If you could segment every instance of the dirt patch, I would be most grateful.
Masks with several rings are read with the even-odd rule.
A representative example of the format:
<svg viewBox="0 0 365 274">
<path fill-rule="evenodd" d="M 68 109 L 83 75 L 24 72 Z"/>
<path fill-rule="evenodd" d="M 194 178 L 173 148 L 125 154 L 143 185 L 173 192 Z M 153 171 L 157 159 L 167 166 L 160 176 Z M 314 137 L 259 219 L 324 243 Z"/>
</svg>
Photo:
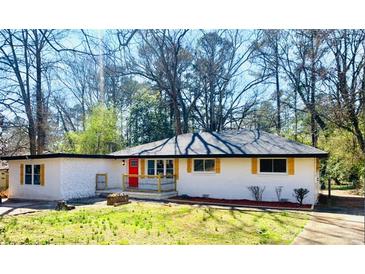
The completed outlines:
<svg viewBox="0 0 365 274">
<path fill-rule="evenodd" d="M 297 209 L 305 209 L 307 210 L 312 208 L 312 205 L 308 204 L 298 205 L 300 204 L 289 202 L 277 202 L 257 201 L 242 199 L 219 199 L 213 198 L 191 197 L 176 196 L 168 199 L 168 200 L 174 202 L 192 203 L 211 204 L 219 205 L 234 206 L 250 207 L 269 208 L 274 208 Z"/>
</svg>

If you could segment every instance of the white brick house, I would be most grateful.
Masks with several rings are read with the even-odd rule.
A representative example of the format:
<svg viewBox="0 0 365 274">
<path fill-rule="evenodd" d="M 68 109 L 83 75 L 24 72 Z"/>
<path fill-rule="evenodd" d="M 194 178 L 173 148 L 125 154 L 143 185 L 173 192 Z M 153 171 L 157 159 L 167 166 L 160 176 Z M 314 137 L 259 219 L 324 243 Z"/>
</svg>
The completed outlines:
<svg viewBox="0 0 365 274">
<path fill-rule="evenodd" d="M 1 157 L 9 162 L 9 194 L 10 198 L 54 200 L 88 197 L 103 192 L 123 191 L 132 196 L 146 198 L 161 199 L 178 195 L 230 199 L 252 199 L 248 186 L 264 186 L 263 201 L 277 201 L 275 187 L 282 186 L 282 198 L 295 202 L 292 192 L 294 188 L 306 188 L 310 191 L 305 201 L 306 204 L 314 204 L 317 199 L 319 187 L 319 158 L 326 157 L 327 153 L 312 147 L 261 131 L 240 130 L 238 131 L 226 131 L 219 133 L 193 133 L 180 135 L 175 137 L 130 148 L 107 155 L 55 154 Z"/>
</svg>

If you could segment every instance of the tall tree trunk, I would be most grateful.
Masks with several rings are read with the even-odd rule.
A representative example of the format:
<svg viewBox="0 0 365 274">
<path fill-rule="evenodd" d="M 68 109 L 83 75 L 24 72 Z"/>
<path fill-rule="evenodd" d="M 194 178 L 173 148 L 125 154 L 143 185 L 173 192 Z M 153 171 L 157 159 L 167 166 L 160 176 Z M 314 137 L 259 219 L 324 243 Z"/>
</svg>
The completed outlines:
<svg viewBox="0 0 365 274">
<path fill-rule="evenodd" d="M 311 115 L 310 120 L 311 128 L 311 132 L 312 146 L 317 147 L 318 139 L 318 135 L 316 121 L 316 108 L 315 110 L 316 102 L 316 96 L 315 92 L 316 88 L 316 75 L 315 58 L 316 58 L 314 41 L 315 37 L 315 31 L 311 31 L 311 73 L 310 80 L 311 84 L 310 89 L 310 99 Z"/>
<path fill-rule="evenodd" d="M 280 134 L 281 130 L 281 94 L 280 90 L 279 73 L 279 61 L 278 42 L 278 38 L 276 33 L 275 40 L 275 71 L 276 91 L 276 96 L 277 114 L 277 118 L 276 129 L 278 134 Z"/>
<path fill-rule="evenodd" d="M 29 142 L 29 150 L 31 155 L 35 155 L 37 153 L 36 144 L 36 131 L 31 102 L 30 96 L 30 92 L 29 75 L 30 75 L 29 68 L 30 67 L 28 57 L 28 32 L 26 31 L 23 32 L 24 57 L 25 63 L 25 74 L 26 76 L 25 85 L 22 77 L 19 66 L 18 59 L 13 42 L 13 37 L 11 31 L 8 31 L 9 37 L 9 45 L 11 48 L 12 55 L 11 62 L 11 66 L 14 72 L 18 82 L 21 94 L 24 104 L 25 111 L 28 121 L 28 127 L 27 127 Z"/>
<path fill-rule="evenodd" d="M 178 135 L 182 134 L 183 133 L 181 119 L 181 115 L 178 104 L 176 96 L 176 93 L 175 96 L 173 98 L 173 106 L 175 121 L 175 134 Z"/>
<path fill-rule="evenodd" d="M 45 148 L 46 134 L 45 129 L 45 125 L 46 119 L 45 121 L 44 101 L 42 89 L 42 69 L 41 52 L 41 48 L 40 41 L 38 35 L 38 30 L 34 30 L 35 53 L 36 61 L 36 111 L 37 131 L 38 135 L 37 142 L 37 154 L 41 154 L 44 152 Z"/>
<path fill-rule="evenodd" d="M 360 100 L 360 113 L 362 113 L 362 115 L 365 115 L 365 67 L 364 65 L 362 78 L 361 89 L 359 94 Z"/>
<path fill-rule="evenodd" d="M 295 121 L 294 138 L 296 142 L 298 138 L 298 111 L 297 107 L 298 103 L 298 91 L 300 88 L 300 86 L 299 79 L 296 84 L 296 87 L 294 91 L 294 117 Z"/>
<path fill-rule="evenodd" d="M 352 124 L 354 128 L 356 138 L 357 138 L 360 148 L 364 155 L 365 157 L 365 142 L 364 137 L 359 125 L 359 122 L 356 115 L 355 115 L 350 119 L 352 120 Z"/>
</svg>

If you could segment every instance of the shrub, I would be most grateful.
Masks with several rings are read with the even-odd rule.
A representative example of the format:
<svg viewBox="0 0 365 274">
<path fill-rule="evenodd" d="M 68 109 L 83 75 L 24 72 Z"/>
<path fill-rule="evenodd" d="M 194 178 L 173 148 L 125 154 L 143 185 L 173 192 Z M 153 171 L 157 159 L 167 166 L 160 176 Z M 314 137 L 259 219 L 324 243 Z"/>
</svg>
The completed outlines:
<svg viewBox="0 0 365 274">
<path fill-rule="evenodd" d="M 249 186 L 248 189 L 250 190 L 253 197 L 256 201 L 262 201 L 262 196 L 265 189 L 265 187 L 253 186 Z"/>
<path fill-rule="evenodd" d="M 277 186 L 276 188 L 275 186 L 276 197 L 277 195 L 277 200 L 280 201 L 281 199 L 281 197 L 283 186 Z"/>
<path fill-rule="evenodd" d="M 294 189 L 294 193 L 293 195 L 296 199 L 301 206 L 303 203 L 304 198 L 306 197 L 309 192 L 309 190 L 305 188 L 296 188 L 298 189 Z"/>
</svg>

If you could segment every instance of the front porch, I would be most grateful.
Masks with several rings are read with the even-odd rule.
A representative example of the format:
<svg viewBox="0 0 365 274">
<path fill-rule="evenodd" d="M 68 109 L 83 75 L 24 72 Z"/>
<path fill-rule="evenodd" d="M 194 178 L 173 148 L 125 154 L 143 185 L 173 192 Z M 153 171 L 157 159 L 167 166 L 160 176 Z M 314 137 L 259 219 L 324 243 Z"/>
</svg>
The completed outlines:
<svg viewBox="0 0 365 274">
<path fill-rule="evenodd" d="M 122 174 L 122 188 L 124 191 L 151 192 L 159 192 L 157 193 L 165 192 L 176 191 L 176 175 L 170 175 L 169 176 L 163 175 L 148 175 L 126 174 Z"/>
<path fill-rule="evenodd" d="M 108 188 L 106 183 L 105 188 L 96 190 L 96 195 L 98 196 L 105 197 L 112 193 L 122 193 L 127 195 L 132 198 L 159 200 L 166 199 L 172 197 L 177 196 L 176 185 L 176 175 L 170 175 L 169 176 L 163 175 L 148 175 L 126 174 L 122 174 L 122 184 L 121 188 Z"/>
<path fill-rule="evenodd" d="M 152 191 L 134 191 L 136 190 L 130 191 L 126 190 L 126 191 L 121 188 L 111 188 L 103 190 L 98 190 L 96 191 L 96 195 L 100 197 L 107 197 L 107 195 L 114 193 L 122 193 L 127 195 L 131 198 L 139 199 L 158 200 L 162 200 L 177 196 L 177 192 L 175 191 L 154 192 Z"/>
</svg>

